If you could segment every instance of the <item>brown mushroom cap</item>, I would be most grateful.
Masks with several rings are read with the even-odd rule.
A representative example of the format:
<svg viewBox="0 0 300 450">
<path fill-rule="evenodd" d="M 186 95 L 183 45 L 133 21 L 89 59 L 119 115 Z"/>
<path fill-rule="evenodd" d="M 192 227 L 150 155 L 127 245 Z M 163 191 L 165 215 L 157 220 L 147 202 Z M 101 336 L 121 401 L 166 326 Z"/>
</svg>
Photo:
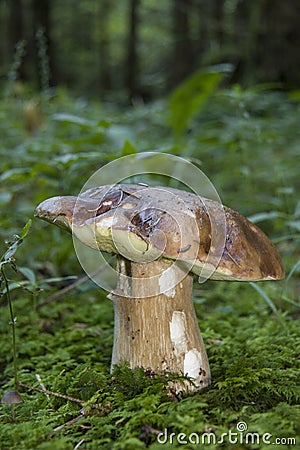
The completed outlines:
<svg viewBox="0 0 300 450">
<path fill-rule="evenodd" d="M 88 246 L 112 253 L 121 253 L 129 259 L 145 262 L 162 257 L 186 265 L 194 273 L 199 275 L 208 258 L 212 242 L 212 224 L 224 237 L 219 257 L 214 259 L 214 251 L 208 262 L 215 268 L 211 278 L 218 280 L 234 280 L 245 281 L 274 280 L 284 278 L 284 271 L 280 257 L 274 245 L 260 229 L 237 212 L 214 201 L 203 198 L 188 192 L 167 187 L 150 187 L 142 185 L 119 184 L 102 186 L 88 190 L 76 197 L 66 196 L 47 199 L 36 208 L 35 216 L 73 231 L 76 236 Z"/>
<path fill-rule="evenodd" d="M 17 391 L 9 391 L 5 393 L 1 399 L 1 403 L 4 404 L 12 404 L 10 405 L 21 403 L 23 401 L 20 395 Z"/>
</svg>

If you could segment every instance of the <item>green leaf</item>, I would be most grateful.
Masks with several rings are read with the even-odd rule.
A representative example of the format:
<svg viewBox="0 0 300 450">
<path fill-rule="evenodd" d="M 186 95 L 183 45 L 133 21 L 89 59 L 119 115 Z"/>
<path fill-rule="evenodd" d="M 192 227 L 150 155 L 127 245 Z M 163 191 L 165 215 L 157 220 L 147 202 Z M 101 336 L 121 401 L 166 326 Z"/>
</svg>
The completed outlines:
<svg viewBox="0 0 300 450">
<path fill-rule="evenodd" d="M 22 288 L 30 285 L 30 282 L 27 280 L 23 280 L 25 281 L 16 281 L 9 283 L 8 287 L 10 292 L 16 289 Z M 3 294 L 5 294 L 7 293 L 7 289 L 5 287 L 2 291 Z"/>
<path fill-rule="evenodd" d="M 36 284 L 36 277 L 34 272 L 30 269 L 26 267 L 18 267 L 18 270 L 29 280 L 32 285 Z"/>
<path fill-rule="evenodd" d="M 278 311 L 275 305 L 268 295 L 256 284 L 252 282 L 249 282 L 249 283 L 253 289 L 257 291 L 266 302 L 268 305 L 276 315 L 279 318 Z"/>
<path fill-rule="evenodd" d="M 40 283 L 58 283 L 63 281 L 76 280 L 77 278 L 77 276 L 75 276 L 69 275 L 71 276 L 54 277 L 44 279 L 40 280 Z"/>
<path fill-rule="evenodd" d="M 22 230 L 19 236 L 17 235 L 14 236 L 14 240 L 10 245 L 7 250 L 2 257 L 1 260 L 4 263 L 9 261 L 16 252 L 18 248 L 21 244 L 23 240 L 27 235 L 32 223 L 31 219 L 30 218 Z"/>
<path fill-rule="evenodd" d="M 263 212 L 255 214 L 247 218 L 253 223 L 258 223 L 266 220 L 270 220 L 275 219 L 279 217 L 282 217 L 282 214 L 278 211 L 272 211 L 268 212 Z"/>
<path fill-rule="evenodd" d="M 15 253 L 16 252 L 19 245 L 19 241 L 18 239 L 19 237 L 17 236 L 15 241 L 9 246 L 7 251 L 6 251 L 1 259 L 4 262 L 8 262 L 12 257 Z"/>
<path fill-rule="evenodd" d="M 0 179 L 0 181 L 4 181 L 16 179 L 21 175 L 27 174 L 29 171 L 29 169 L 25 168 L 12 168 L 14 169 L 10 169 L 1 174 Z"/>
<path fill-rule="evenodd" d="M 128 156 L 126 155 L 136 154 L 137 152 L 137 150 L 135 146 L 127 139 L 126 139 L 123 146 L 122 151 L 122 156 Z"/>
<path fill-rule="evenodd" d="M 93 127 L 96 125 L 91 121 L 86 119 L 72 114 L 64 113 L 57 113 L 53 115 L 53 119 L 57 121 L 59 121 L 67 123 L 74 124 L 84 127 Z"/>
<path fill-rule="evenodd" d="M 187 127 L 191 119 L 204 105 L 206 101 L 216 89 L 223 76 L 222 72 L 215 72 L 207 70 L 199 70 L 178 86 L 172 94 L 170 101 L 170 123 L 176 135 L 179 135 L 183 133 Z"/>
<path fill-rule="evenodd" d="M 29 219 L 25 226 L 23 228 L 20 234 L 20 239 L 24 239 L 27 235 L 31 226 L 32 222 L 32 221 L 33 220 Z"/>
<path fill-rule="evenodd" d="M 298 201 L 295 208 L 294 215 L 295 218 L 300 218 L 300 201 Z"/>
<path fill-rule="evenodd" d="M 7 192 L 7 191 L 5 192 L 0 192 L 0 205 L 4 205 L 8 204 L 11 200 L 13 196 L 12 192 Z"/>
<path fill-rule="evenodd" d="M 290 279 L 293 275 L 294 273 L 298 271 L 298 269 L 300 266 L 300 258 L 293 266 L 286 278 L 285 283 L 286 281 L 286 285 L 288 283 Z"/>
<path fill-rule="evenodd" d="M 288 225 L 292 228 L 300 232 L 300 221 L 298 220 L 290 220 L 292 221 L 288 221 L 287 224 Z"/>
<path fill-rule="evenodd" d="M 288 98 L 291 100 L 295 101 L 299 101 L 300 99 L 300 89 L 296 89 L 298 90 L 294 90 L 287 93 Z"/>
</svg>

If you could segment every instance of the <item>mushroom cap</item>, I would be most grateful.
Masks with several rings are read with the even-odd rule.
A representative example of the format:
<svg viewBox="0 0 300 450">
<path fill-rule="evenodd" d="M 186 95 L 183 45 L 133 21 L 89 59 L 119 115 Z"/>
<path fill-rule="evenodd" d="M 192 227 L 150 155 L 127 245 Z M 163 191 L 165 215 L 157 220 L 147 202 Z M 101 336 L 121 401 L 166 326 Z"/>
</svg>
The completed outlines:
<svg viewBox="0 0 300 450">
<path fill-rule="evenodd" d="M 207 199 L 188 192 L 167 187 L 155 187 L 143 185 L 119 184 L 102 186 L 85 191 L 77 197 L 70 196 L 54 197 L 46 200 L 37 206 L 34 214 L 38 217 L 72 231 L 85 245 L 110 253 L 121 254 L 129 260 L 146 262 L 160 258 L 176 261 L 198 276 L 207 263 L 214 268 L 210 278 L 220 280 L 256 281 L 261 280 L 276 280 L 284 278 L 284 271 L 280 257 L 274 245 L 260 229 L 237 212 L 215 201 Z"/>
<path fill-rule="evenodd" d="M 14 391 L 9 391 L 5 393 L 1 399 L 1 403 L 4 404 L 15 404 L 22 403 L 23 400 L 18 392 L 13 390 Z"/>
</svg>

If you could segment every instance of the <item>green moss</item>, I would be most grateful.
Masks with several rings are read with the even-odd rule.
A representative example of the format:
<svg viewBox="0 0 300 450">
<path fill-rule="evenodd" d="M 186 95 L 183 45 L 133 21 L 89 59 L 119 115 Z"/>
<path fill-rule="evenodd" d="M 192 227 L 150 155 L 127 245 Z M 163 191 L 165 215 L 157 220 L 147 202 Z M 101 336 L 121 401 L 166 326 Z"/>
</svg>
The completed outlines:
<svg viewBox="0 0 300 450">
<path fill-rule="evenodd" d="M 212 385 L 198 394 L 181 400 L 169 397 L 167 385 L 170 378 L 152 377 L 140 370 L 132 371 L 124 364 L 109 373 L 113 338 L 113 307 L 106 294 L 87 282 L 47 304 L 49 297 L 71 282 L 64 277 L 71 275 L 82 276 L 82 271 L 73 252 L 71 239 L 53 227 L 34 222 L 30 232 L 17 253 L 16 267 L 25 267 L 32 272 L 7 270 L 15 314 L 18 358 L 18 378 L 23 383 L 40 389 L 37 373 L 46 389 L 79 401 L 74 401 L 24 388 L 19 388 L 24 402 L 15 406 L 16 422 L 12 423 L 10 405 L 0 405 L 0 437 L 2 450 L 61 449 L 152 449 L 196 448 L 221 449 L 270 449 L 270 444 L 241 441 L 233 445 L 227 438 L 219 443 L 222 433 L 237 432 L 237 423 L 247 423 L 247 431 L 282 439 L 295 438 L 300 442 L 300 434 L 299 235 L 299 106 L 276 94 L 254 94 L 224 90 L 214 97 L 214 102 L 195 118 L 182 150 L 164 123 L 165 111 L 161 105 L 115 113 L 111 120 L 134 132 L 141 148 L 171 151 L 202 161 L 202 167 L 215 183 L 224 201 L 245 214 L 263 213 L 260 225 L 276 242 L 283 257 L 288 276 L 286 282 L 258 284 L 270 302 L 246 283 L 208 282 L 202 285 L 195 283 L 195 304 L 200 328 L 204 338 L 212 371 Z M 103 162 L 121 155 L 121 148 L 112 149 L 112 139 L 103 128 L 101 151 L 91 143 L 92 130 L 85 131 L 72 125 L 74 140 L 70 142 L 70 124 L 52 123 L 51 114 L 61 112 L 62 104 L 53 102 L 45 112 L 45 129 L 20 143 L 20 136 L 8 135 L 10 117 L 16 106 L 0 104 L 3 120 L 0 125 L 3 138 L 0 148 L 0 156 L 5 162 L 5 189 L 0 189 L 0 203 L 4 214 L 1 220 L 1 243 L 23 227 L 24 216 L 31 216 L 35 205 L 44 198 L 53 195 L 78 192 L 79 186 Z M 0 326 L 0 395 L 14 387 L 10 316 L 2 283 Z M 180 433 L 193 438 L 206 436 L 205 446 L 177 442 Z M 105 110 L 90 104 L 84 113 L 89 117 L 105 115 Z M 66 97 L 62 112 L 78 113 L 76 103 Z M 168 438 L 165 444 L 158 443 L 158 435 L 167 430 Z M 298 448 L 290 442 L 275 448 Z M 247 114 L 241 114 L 240 106 L 241 99 Z M 26 171 L 8 172 L 24 166 Z M 15 129 L 20 131 L 21 124 L 15 120 Z"/>
<path fill-rule="evenodd" d="M 18 302 L 22 311 L 28 311 L 27 317 L 18 328 L 19 348 L 19 377 L 22 382 L 39 387 L 34 375 L 38 373 L 47 389 L 82 400 L 82 405 L 36 392 L 21 389 L 24 402 L 16 407 L 16 423 L 11 424 L 10 409 L 3 406 L 1 418 L 4 425 L 0 431 L 6 436 L 7 448 L 47 448 L 48 440 L 54 448 L 72 448 L 83 439 L 86 449 L 101 448 L 127 449 L 134 448 L 157 448 L 157 434 L 167 429 L 169 433 L 192 435 L 197 432 L 199 436 L 211 429 L 219 437 L 243 420 L 253 432 L 272 433 L 278 437 L 291 437 L 299 435 L 299 402 L 300 398 L 299 379 L 299 356 L 300 340 L 297 322 L 283 316 L 282 320 L 270 313 L 263 304 L 257 306 L 261 313 L 242 311 L 238 314 L 220 308 L 216 311 L 206 307 L 206 317 L 199 321 L 207 342 L 207 349 L 212 371 L 213 384 L 198 394 L 180 401 L 168 397 L 167 380 L 163 377 L 152 378 L 146 375 L 143 370 L 130 371 L 126 365 L 118 366 L 111 376 L 109 371 L 112 331 L 112 324 L 106 324 L 101 309 L 106 312 L 109 302 L 105 298 L 95 302 L 90 292 L 90 302 L 84 302 L 82 294 L 64 299 L 64 308 L 69 318 L 56 319 L 60 325 L 59 330 L 52 333 L 39 318 L 40 313 L 31 309 L 31 297 Z M 67 306 L 71 302 L 82 306 L 81 322 L 85 327 L 72 324 L 72 315 L 77 316 L 78 311 Z M 8 363 L 5 372 L 8 383 L 1 388 L 3 392 L 12 386 L 12 368 L 8 358 Z M 88 406 L 96 403 L 103 405 L 106 413 Z M 89 325 L 91 315 L 98 321 L 97 334 L 94 325 Z M 240 296 L 230 303 L 233 309 L 242 300 Z M 173 442 L 172 448 L 182 448 L 181 444 Z M 241 294 L 248 291 L 246 286 L 239 288 Z M 209 448 L 225 448 L 212 443 Z M 106 350 L 104 355 L 99 352 L 99 346 Z M 77 421 L 66 424 L 79 416 Z M 53 431 L 65 423 L 59 431 Z M 2 309 L 5 320 L 6 309 Z M 85 414 L 80 413 L 85 406 Z"/>
</svg>

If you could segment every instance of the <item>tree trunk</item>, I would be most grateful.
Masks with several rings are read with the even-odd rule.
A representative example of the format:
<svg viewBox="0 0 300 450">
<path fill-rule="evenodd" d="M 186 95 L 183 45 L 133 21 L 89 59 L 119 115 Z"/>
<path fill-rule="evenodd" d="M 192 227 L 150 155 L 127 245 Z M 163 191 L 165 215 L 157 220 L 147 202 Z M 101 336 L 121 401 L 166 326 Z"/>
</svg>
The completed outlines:
<svg viewBox="0 0 300 450">
<path fill-rule="evenodd" d="M 55 67 L 53 53 L 53 47 L 51 37 L 51 0 L 32 0 L 33 20 L 33 26 L 35 45 L 35 63 L 37 74 L 38 85 L 43 89 L 45 89 L 51 85 L 55 84 L 55 80 L 56 78 L 54 68 Z"/>
<path fill-rule="evenodd" d="M 110 294 L 115 310 L 115 327 L 112 366 L 128 360 L 131 369 L 142 367 L 151 373 L 162 374 L 169 372 L 190 377 L 191 381 L 185 380 L 170 383 L 170 389 L 176 393 L 198 391 L 210 384 L 210 369 L 203 341 L 200 332 L 192 300 L 192 293 L 193 283 L 192 276 L 188 275 L 181 279 L 183 274 L 168 263 L 160 261 L 156 261 L 146 264 L 134 263 L 120 258 L 119 263 L 120 278 L 117 293 Z"/>
<path fill-rule="evenodd" d="M 130 102 L 138 95 L 138 56 L 137 52 L 138 28 L 138 11 L 140 3 L 140 0 L 130 0 L 129 17 L 129 28 L 127 49 L 126 74 L 126 85 L 128 93 L 128 97 Z"/>
<path fill-rule="evenodd" d="M 300 64 L 300 53 L 299 49 L 300 31 L 299 23 L 300 17 L 300 5 L 299 0 L 292 0 L 285 2 L 277 0 L 264 0 L 261 7 L 260 22 L 256 39 L 256 50 L 255 54 L 256 70 L 256 81 L 267 82 L 274 81 L 283 83 L 287 89 L 298 89 L 300 82 L 299 66 Z"/>
<path fill-rule="evenodd" d="M 101 33 L 99 41 L 99 88 L 100 92 L 107 91 L 112 88 L 111 77 L 110 41 L 109 30 L 108 26 L 110 13 L 113 6 L 113 0 L 103 0 L 99 4 L 99 12 L 98 16 L 97 25 L 101 29 Z"/>
<path fill-rule="evenodd" d="M 212 15 L 211 19 L 212 31 L 212 36 L 214 43 L 214 45 L 216 45 L 220 48 L 224 42 L 223 43 L 224 37 L 224 0 L 214 0 L 212 3 Z"/>
<path fill-rule="evenodd" d="M 170 83 L 170 87 L 173 88 L 186 78 L 193 70 L 193 58 L 192 45 L 190 37 L 190 26 L 189 22 L 190 14 L 190 7 L 191 5 L 190 0 L 173 0 L 173 9 L 172 13 L 173 17 L 173 40 L 174 44 L 173 51 L 173 62 L 171 66 Z"/>
<path fill-rule="evenodd" d="M 23 15 L 22 0 L 10 0 L 9 18 L 8 22 L 9 22 L 8 30 L 9 38 L 8 42 L 9 52 L 8 51 L 10 63 L 14 60 L 16 53 L 16 48 L 17 44 L 21 42 L 22 39 L 24 39 L 23 32 Z M 24 80 L 25 76 L 24 69 L 24 60 L 18 61 L 19 65 L 17 71 L 14 75 L 17 79 Z"/>
</svg>

